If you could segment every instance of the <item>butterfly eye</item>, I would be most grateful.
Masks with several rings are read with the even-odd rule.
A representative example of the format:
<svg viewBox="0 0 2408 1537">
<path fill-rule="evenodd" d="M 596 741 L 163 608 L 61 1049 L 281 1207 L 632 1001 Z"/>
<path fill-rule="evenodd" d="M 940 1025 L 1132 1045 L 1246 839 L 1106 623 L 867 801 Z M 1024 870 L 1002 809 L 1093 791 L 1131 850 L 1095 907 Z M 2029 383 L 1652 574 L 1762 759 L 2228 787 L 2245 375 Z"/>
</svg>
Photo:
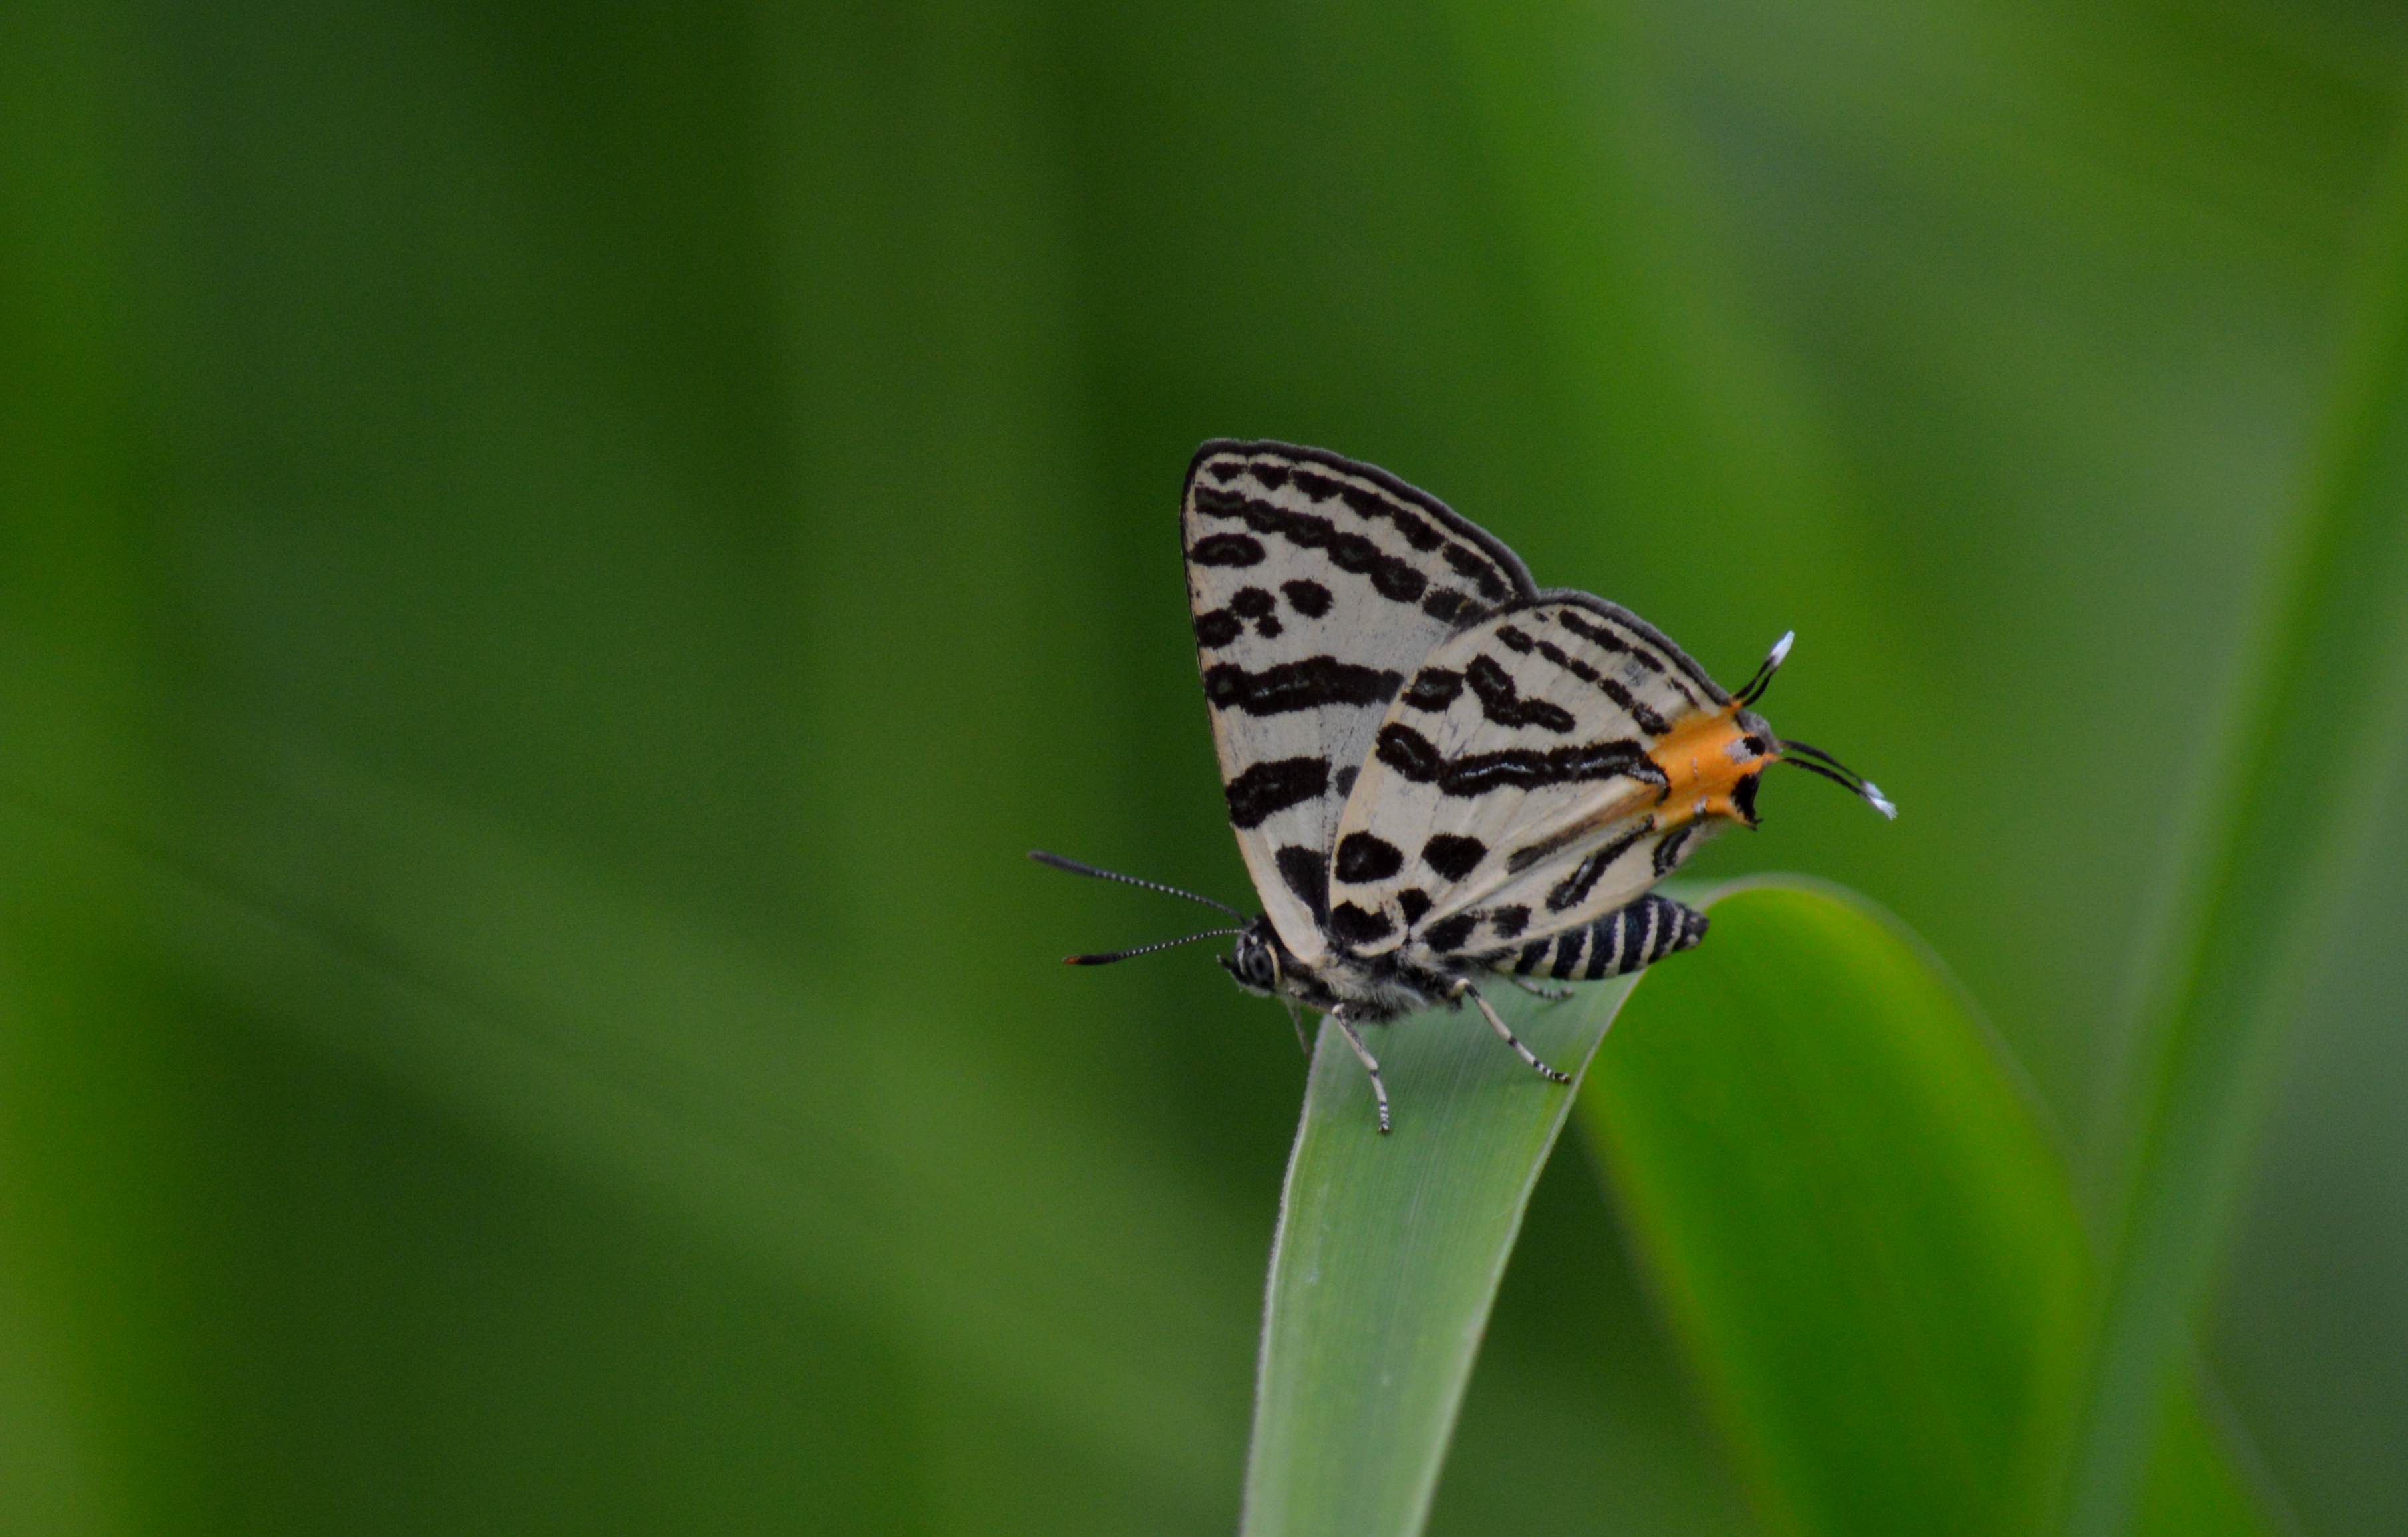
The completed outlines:
<svg viewBox="0 0 2408 1537">
<path fill-rule="evenodd" d="M 1254 986 L 1268 990 L 1274 986 L 1276 980 L 1276 968 L 1268 947 L 1257 944 L 1250 949 L 1244 962 L 1248 981 Z"/>
</svg>

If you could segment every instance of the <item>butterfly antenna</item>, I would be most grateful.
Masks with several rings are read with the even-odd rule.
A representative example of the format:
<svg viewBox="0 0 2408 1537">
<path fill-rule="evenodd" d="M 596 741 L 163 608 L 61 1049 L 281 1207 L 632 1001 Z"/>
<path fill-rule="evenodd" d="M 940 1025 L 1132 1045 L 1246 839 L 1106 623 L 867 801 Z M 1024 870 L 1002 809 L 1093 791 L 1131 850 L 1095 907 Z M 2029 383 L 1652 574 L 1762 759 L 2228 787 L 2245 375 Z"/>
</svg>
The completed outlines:
<svg viewBox="0 0 2408 1537">
<path fill-rule="evenodd" d="M 1749 707 L 1762 697 L 1773 677 L 1784 661 L 1794 643 L 1795 630 L 1784 633 L 1774 645 L 1764 661 L 1736 697 L 1737 703 L 1742 707 Z"/>
<path fill-rule="evenodd" d="M 1110 964 L 1211 938 L 1237 936 L 1244 931 L 1235 928 L 1224 928 L 1206 931 L 1114 953 L 1088 955 L 1075 955 L 1065 957 L 1065 965 L 1096 966 Z"/>
<path fill-rule="evenodd" d="M 1242 920 L 1247 915 L 1226 903 L 1164 883 L 1103 869 L 1054 854 L 1039 850 L 1030 852 L 1028 856 L 1038 862 L 1078 875 L 1125 883 L 1182 898 L 1200 904 L 1211 906 Z"/>
<path fill-rule="evenodd" d="M 1828 753 L 1804 742 L 1784 740 L 1781 744 L 1781 761 L 1828 779 L 1864 799 L 1886 818 L 1895 820 L 1899 809 L 1872 783 L 1862 778 Z"/>
</svg>

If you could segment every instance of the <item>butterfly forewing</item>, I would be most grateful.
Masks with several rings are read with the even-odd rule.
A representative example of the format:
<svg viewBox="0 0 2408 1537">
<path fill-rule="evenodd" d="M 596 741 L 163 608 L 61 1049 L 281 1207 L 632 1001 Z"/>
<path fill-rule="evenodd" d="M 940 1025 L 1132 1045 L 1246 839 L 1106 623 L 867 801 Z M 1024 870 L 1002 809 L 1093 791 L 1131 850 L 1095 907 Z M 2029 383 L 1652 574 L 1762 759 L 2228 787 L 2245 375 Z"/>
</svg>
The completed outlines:
<svg viewBox="0 0 2408 1537">
<path fill-rule="evenodd" d="M 1506 610 L 1449 638 L 1422 661 L 1385 713 L 1336 833 L 1328 926 L 1333 936 L 1362 956 L 1401 949 L 1440 956 L 1478 955 L 1521 947 L 1612 912 L 1641 894 L 1687 853 L 1690 826 L 1671 828 L 1661 815 L 1667 776 L 1650 754 L 1685 720 L 1724 708 L 1728 697 L 1674 645 L 1627 611 L 1585 595 L 1554 594 Z"/>
<path fill-rule="evenodd" d="M 1231 821 L 1255 887 L 1283 942 L 1308 967 L 1325 956 L 1330 855 L 1344 807 L 1394 698 L 1440 643 L 1500 609 L 1534 596 L 1529 575 L 1510 550 L 1432 498 L 1376 469 L 1332 454 L 1279 443 L 1208 442 L 1191 465 L 1182 506 L 1192 619 Z"/>
</svg>

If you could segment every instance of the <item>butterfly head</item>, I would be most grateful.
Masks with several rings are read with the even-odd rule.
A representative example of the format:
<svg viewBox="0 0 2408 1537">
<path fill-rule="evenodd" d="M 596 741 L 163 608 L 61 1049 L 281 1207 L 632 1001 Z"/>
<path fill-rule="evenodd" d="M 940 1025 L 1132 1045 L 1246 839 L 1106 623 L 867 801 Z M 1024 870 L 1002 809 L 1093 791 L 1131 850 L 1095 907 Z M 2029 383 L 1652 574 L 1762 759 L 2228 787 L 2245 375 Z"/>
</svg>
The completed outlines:
<svg viewBox="0 0 2408 1537">
<path fill-rule="evenodd" d="M 1783 744 L 1762 717 L 1735 701 L 1722 710 L 1698 712 L 1681 721 L 1651 745 L 1649 755 L 1663 779 L 1656 817 L 1659 826 L 1697 821 L 1711 826 L 1732 821 L 1752 827 L 1757 824 L 1756 798 L 1763 769 L 1780 759 Z"/>
<path fill-rule="evenodd" d="M 1235 943 L 1230 954 L 1215 957 L 1243 990 L 1267 997 L 1277 994 L 1289 969 L 1287 954 L 1268 916 L 1257 915 L 1237 931 Z"/>
<path fill-rule="evenodd" d="M 1667 805 L 1700 818 L 1726 817 L 1752 827 L 1757 825 L 1756 797 L 1765 768 L 1783 761 L 1837 783 L 1894 820 L 1898 809 L 1879 789 L 1818 747 L 1780 737 L 1752 707 L 1762 697 L 1792 645 L 1794 633 L 1784 634 L 1746 685 L 1722 710 L 1694 716 L 1667 734 L 1651 754 L 1668 778 Z"/>
</svg>

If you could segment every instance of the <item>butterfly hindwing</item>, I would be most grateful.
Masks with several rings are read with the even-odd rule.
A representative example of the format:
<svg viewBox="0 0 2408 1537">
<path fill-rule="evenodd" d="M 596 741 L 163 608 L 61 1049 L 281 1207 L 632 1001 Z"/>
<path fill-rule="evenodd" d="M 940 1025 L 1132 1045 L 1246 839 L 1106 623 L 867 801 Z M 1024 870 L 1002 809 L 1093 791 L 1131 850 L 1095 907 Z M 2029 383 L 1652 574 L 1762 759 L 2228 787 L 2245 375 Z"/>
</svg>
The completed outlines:
<svg viewBox="0 0 2408 1537">
<path fill-rule="evenodd" d="M 1535 596 L 1528 573 L 1509 549 L 1433 498 L 1372 467 L 1323 452 L 1276 443 L 1219 440 L 1203 445 L 1190 467 L 1182 498 L 1182 529 L 1193 624 L 1231 822 L 1258 895 L 1284 943 L 1307 966 L 1326 955 L 1331 851 L 1340 815 L 1394 697 L 1442 641 L 1501 609 Z"/>
<path fill-rule="evenodd" d="M 1687 723 L 1725 709 L 1728 697 L 1673 643 L 1623 610 L 1584 594 L 1550 593 L 1503 610 L 1447 639 L 1425 658 L 1384 715 L 1337 832 L 1330 891 L 1329 932 L 1359 956 L 1399 951 L 1439 961 L 1517 952 L 1568 930 L 1594 924 L 1629 904 L 1688 853 L 1695 821 L 1671 828 L 1660 814 L 1669 779 L 1653 755 Z"/>
</svg>

